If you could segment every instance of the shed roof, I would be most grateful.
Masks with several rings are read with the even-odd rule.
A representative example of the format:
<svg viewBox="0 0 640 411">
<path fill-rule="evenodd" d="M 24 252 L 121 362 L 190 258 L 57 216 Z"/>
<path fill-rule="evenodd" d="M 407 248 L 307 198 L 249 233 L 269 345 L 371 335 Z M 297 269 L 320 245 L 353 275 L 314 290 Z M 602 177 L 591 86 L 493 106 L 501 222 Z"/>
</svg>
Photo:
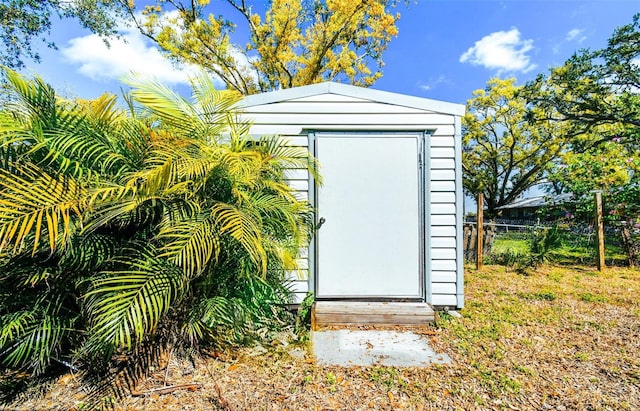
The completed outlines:
<svg viewBox="0 0 640 411">
<path fill-rule="evenodd" d="M 396 105 L 438 113 L 459 116 L 464 115 L 465 107 L 464 105 L 395 93 L 333 82 L 324 82 L 315 84 L 285 89 L 248 96 L 241 101 L 240 106 L 245 108 L 249 107 L 269 104 L 319 95 L 326 94 L 332 94 L 366 100 L 386 104 Z"/>
</svg>

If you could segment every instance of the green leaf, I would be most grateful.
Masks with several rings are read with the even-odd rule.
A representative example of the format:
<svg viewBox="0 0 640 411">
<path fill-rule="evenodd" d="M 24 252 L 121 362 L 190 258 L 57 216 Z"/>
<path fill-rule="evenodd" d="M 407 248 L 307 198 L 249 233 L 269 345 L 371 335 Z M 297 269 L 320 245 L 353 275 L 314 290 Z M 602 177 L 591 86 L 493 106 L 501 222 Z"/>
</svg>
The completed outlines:
<svg viewBox="0 0 640 411">
<path fill-rule="evenodd" d="M 146 335 L 152 334 L 162 319 L 184 294 L 188 288 L 185 275 L 178 268 L 155 256 L 148 249 L 138 257 L 115 259 L 124 269 L 104 272 L 91 281 L 91 286 L 85 297 L 86 306 L 90 319 L 91 346 L 95 349 L 104 345 L 125 348 L 129 350 L 142 341 Z"/>
</svg>

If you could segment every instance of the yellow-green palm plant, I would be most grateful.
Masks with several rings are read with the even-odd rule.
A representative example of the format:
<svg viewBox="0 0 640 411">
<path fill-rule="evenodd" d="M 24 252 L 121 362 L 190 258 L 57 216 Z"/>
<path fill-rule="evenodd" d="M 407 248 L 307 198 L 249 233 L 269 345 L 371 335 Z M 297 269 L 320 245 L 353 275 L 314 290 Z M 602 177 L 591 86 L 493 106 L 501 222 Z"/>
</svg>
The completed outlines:
<svg viewBox="0 0 640 411">
<path fill-rule="evenodd" d="M 83 281 L 114 254 L 118 238 L 100 233 L 90 236 L 83 236 L 83 226 L 93 207 L 91 197 L 94 190 L 101 189 L 135 169 L 146 153 L 135 150 L 145 146 L 143 134 L 133 128 L 121 111 L 114 108 L 115 97 L 105 96 L 91 103 L 73 103 L 57 99 L 54 90 L 40 79 L 27 80 L 7 69 L 5 74 L 12 87 L 12 103 L 0 112 L 0 153 L 3 159 L 0 169 L 0 332 L 0 358 L 6 366 L 31 368 L 35 373 L 42 372 L 54 359 L 64 363 L 65 357 L 81 338 L 84 330 L 82 308 Z"/>
<path fill-rule="evenodd" d="M 131 93 L 129 113 L 115 107 L 113 96 L 87 102 L 67 102 L 57 99 L 52 89 L 39 79 L 27 80 L 7 70 L 18 104 L 0 113 L 0 134 L 3 159 L 0 170 L 0 269 L 3 277 L 0 292 L 0 358 L 9 367 L 29 367 L 38 373 L 53 361 L 79 360 L 79 365 L 104 367 L 114 353 L 134 355 L 149 351 L 150 344 L 165 344 L 169 339 L 193 345 L 220 342 L 230 329 L 240 338 L 243 330 L 280 319 L 279 304 L 286 302 L 287 293 L 282 286 L 284 270 L 294 270 L 297 253 L 310 237 L 310 205 L 297 200 L 283 179 L 287 168 L 305 168 L 315 174 L 315 163 L 308 153 L 274 137 L 251 142 L 247 135 L 248 125 L 237 121 L 233 108 L 240 98 L 231 92 L 217 91 L 206 76 L 193 81 L 193 97 L 189 100 L 156 83 L 136 83 Z M 17 292 L 22 293 L 20 299 L 10 298 Z"/>
</svg>

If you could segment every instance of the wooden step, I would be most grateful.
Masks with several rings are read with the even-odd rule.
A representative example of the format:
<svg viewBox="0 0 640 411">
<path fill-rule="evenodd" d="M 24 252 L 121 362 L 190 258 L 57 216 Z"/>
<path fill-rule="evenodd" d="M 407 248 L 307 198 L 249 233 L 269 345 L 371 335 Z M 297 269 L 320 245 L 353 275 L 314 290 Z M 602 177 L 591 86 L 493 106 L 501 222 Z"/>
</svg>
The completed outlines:
<svg viewBox="0 0 640 411">
<path fill-rule="evenodd" d="M 435 321 L 435 312 L 429 304 L 412 302 L 373 302 L 351 301 L 315 301 L 312 311 L 312 326 L 314 330 L 324 327 L 337 325 L 344 326 L 373 325 L 425 325 Z"/>
</svg>

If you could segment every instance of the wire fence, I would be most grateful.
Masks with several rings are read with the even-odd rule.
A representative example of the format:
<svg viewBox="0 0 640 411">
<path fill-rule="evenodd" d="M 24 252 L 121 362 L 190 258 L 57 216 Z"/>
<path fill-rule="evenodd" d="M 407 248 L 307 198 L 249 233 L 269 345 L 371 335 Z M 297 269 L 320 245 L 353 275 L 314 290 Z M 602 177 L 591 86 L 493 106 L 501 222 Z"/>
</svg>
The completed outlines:
<svg viewBox="0 0 640 411">
<path fill-rule="evenodd" d="M 524 256 L 544 252 L 545 259 L 559 263 L 595 265 L 597 255 L 596 232 L 592 224 L 558 221 L 554 222 L 529 219 L 495 219 L 484 222 L 483 253 L 485 263 L 498 263 L 515 255 Z M 605 224 L 605 265 L 627 265 L 634 260 L 633 250 L 630 249 L 629 232 L 628 227 L 620 224 Z M 464 223 L 464 255 L 466 261 L 475 261 L 477 256 L 476 247 L 477 236 L 476 221 L 472 218 L 467 218 Z M 549 236 L 549 231 L 553 231 L 554 239 L 544 238 Z M 627 241 L 625 241 L 624 233 L 627 228 Z M 550 249 L 540 250 L 547 245 Z M 539 247 L 534 250 L 537 241 Z"/>
</svg>

